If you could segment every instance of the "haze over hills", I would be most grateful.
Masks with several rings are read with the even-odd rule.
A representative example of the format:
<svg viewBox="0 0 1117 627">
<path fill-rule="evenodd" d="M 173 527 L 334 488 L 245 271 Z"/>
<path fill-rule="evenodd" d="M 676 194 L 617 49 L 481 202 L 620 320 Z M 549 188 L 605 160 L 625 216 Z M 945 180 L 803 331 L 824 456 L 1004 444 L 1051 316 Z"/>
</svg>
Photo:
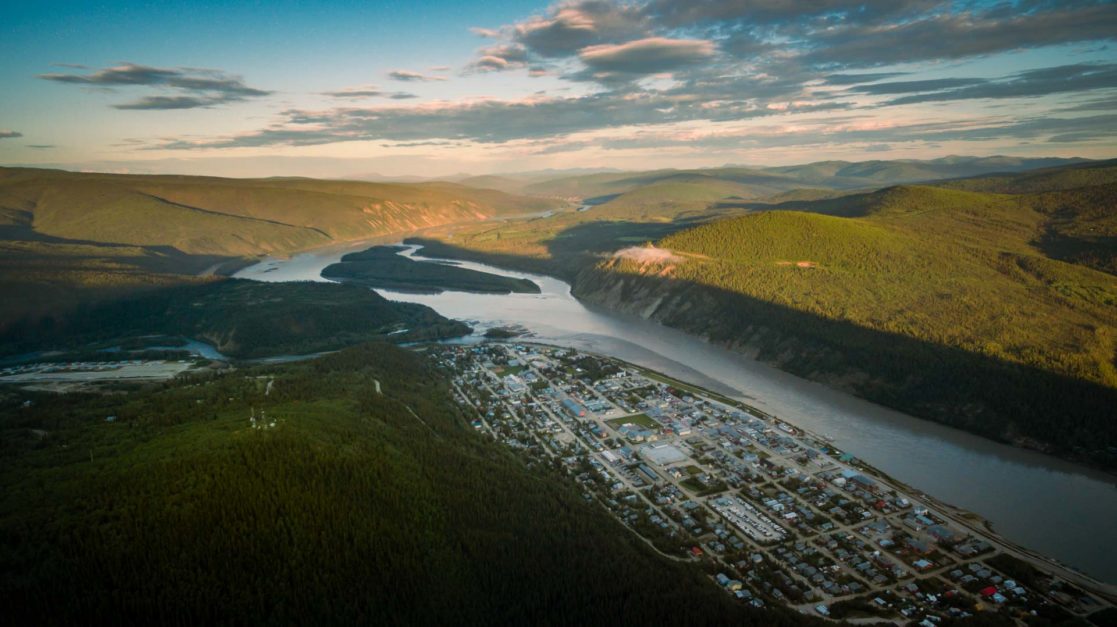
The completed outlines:
<svg viewBox="0 0 1117 627">
<path fill-rule="evenodd" d="M 985 174 L 995 172 L 1016 172 L 1081 162 L 1081 159 L 992 157 L 963 157 L 955 156 L 929 160 L 865 161 L 861 162 L 831 161 L 776 167 L 734 166 L 692 170 L 661 170 L 646 172 L 626 172 L 593 174 L 554 178 L 526 186 L 521 190 L 531 194 L 590 198 L 620 194 L 653 184 L 680 183 L 713 183 L 742 186 L 736 191 L 744 198 L 757 198 L 802 187 L 820 187 L 836 189 L 855 189 Z"/>
</svg>

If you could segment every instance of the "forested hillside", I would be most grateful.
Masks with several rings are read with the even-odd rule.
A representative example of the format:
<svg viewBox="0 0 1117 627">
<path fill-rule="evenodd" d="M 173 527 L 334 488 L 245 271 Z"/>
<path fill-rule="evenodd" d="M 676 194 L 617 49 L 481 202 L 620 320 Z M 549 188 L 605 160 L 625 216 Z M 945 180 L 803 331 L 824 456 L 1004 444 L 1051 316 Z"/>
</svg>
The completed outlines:
<svg viewBox="0 0 1117 627">
<path fill-rule="evenodd" d="M 57 396 L 4 393 L 0 398 L 0 603 L 12 624 L 298 624 L 302 625 L 409 624 L 721 624 L 792 625 L 812 622 L 789 611 L 759 612 L 734 603 L 694 565 L 666 561 L 557 476 L 476 433 L 449 397 L 448 383 L 419 355 L 376 343 L 312 361 L 178 381 L 122 395 Z M 264 411 L 275 428 L 252 429 L 248 417 Z"/>
<path fill-rule="evenodd" d="M 1112 275 L 1114 208 L 1112 184 L 1032 194 L 999 194 L 907 185 L 871 193 L 795 204 L 804 211 L 775 210 L 716 221 L 658 240 L 658 261 L 649 256 L 617 256 L 579 278 L 575 292 L 590 299 L 615 303 L 730 344 L 758 348 L 788 368 L 914 412 L 996 437 L 1071 454 L 1076 450 L 1097 461 L 1110 459 L 1117 435 L 1111 412 L 1117 397 L 1117 279 Z M 624 276 L 648 280 L 623 284 Z M 1095 169 L 1091 182 L 1108 175 Z M 646 309 L 656 296 L 660 299 L 650 314 Z M 682 310 L 684 292 L 692 304 Z"/>
</svg>

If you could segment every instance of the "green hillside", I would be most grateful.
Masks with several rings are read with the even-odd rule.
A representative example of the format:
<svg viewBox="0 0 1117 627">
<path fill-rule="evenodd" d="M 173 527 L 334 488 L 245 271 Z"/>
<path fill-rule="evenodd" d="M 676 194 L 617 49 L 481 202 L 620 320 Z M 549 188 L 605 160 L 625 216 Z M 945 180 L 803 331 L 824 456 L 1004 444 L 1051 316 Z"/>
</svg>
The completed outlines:
<svg viewBox="0 0 1117 627">
<path fill-rule="evenodd" d="M 0 168 L 0 289 L 18 296 L 0 301 L 0 329 L 21 317 L 55 316 L 87 301 L 110 299 L 142 288 L 194 281 L 194 274 L 230 274 L 251 258 L 265 254 L 283 254 L 350 241 L 399 236 L 436 225 L 483 221 L 498 216 L 526 214 L 561 208 L 561 201 L 515 196 L 489 189 L 475 189 L 451 183 L 394 184 L 304 179 L 228 179 L 209 177 L 85 174 L 51 170 Z"/>
<path fill-rule="evenodd" d="M 12 624 L 296 624 L 300 625 L 415 624 L 687 624 L 794 625 L 814 622 L 786 611 L 760 612 L 734 603 L 695 566 L 665 560 L 595 505 L 586 503 L 569 481 L 475 432 L 453 402 L 444 376 L 418 355 L 390 346 L 366 345 L 310 362 L 232 372 L 149 387 L 127 395 L 0 395 L 0 603 Z M 275 428 L 253 430 L 247 418 L 264 410 Z"/>
<path fill-rule="evenodd" d="M 939 182 L 937 186 L 976 191 L 1018 194 L 1062 191 L 1117 182 L 1117 160 L 1106 160 L 1059 167 L 1046 168 L 1020 173 L 999 173 Z"/>
<path fill-rule="evenodd" d="M 1003 438 L 1053 443 L 1065 453 L 1075 446 L 1117 442 L 1103 399 L 1117 391 L 1117 278 L 1101 270 L 1113 267 L 1115 187 L 1108 185 L 1067 191 L 1024 195 L 991 194 L 922 186 L 895 187 L 875 192 L 797 205 L 818 213 L 778 210 L 719 220 L 665 237 L 655 245 L 673 253 L 673 260 L 653 263 L 618 257 L 601 265 L 607 274 L 657 277 L 666 291 L 687 286 L 705 287 L 725 296 L 723 307 L 737 294 L 759 308 L 749 313 L 689 312 L 689 317 L 718 321 L 700 332 L 729 341 L 743 341 L 761 326 L 804 339 L 832 350 L 854 354 L 878 342 L 881 350 L 903 351 L 904 340 L 922 344 L 910 353 L 912 361 L 891 373 L 879 366 L 896 361 L 881 355 L 846 366 L 866 372 L 870 380 L 850 385 L 867 395 L 928 413 L 955 413 L 946 421 Z M 1081 416 L 1037 416 L 1038 405 L 1011 416 L 996 397 L 1012 387 L 1009 375 L 971 402 L 969 410 L 934 408 L 934 393 L 898 390 L 921 379 L 929 383 L 952 368 L 970 368 L 982 361 L 990 365 L 974 380 L 984 380 L 1003 363 L 1101 387 L 1099 395 L 1085 402 L 1070 396 L 1061 400 L 1063 411 Z M 939 390 L 940 397 L 958 402 L 956 390 Z M 813 330 L 802 320 L 803 315 L 819 321 Z M 940 349 L 934 363 L 918 363 L 929 356 Z M 946 350 L 973 357 L 955 359 Z"/>
<path fill-rule="evenodd" d="M 398 184 L 300 179 L 226 179 L 206 177 L 82 174 L 58 171 L 0 168 L 0 206 L 8 222 L 23 221 L 36 234 L 90 242 L 172 247 L 183 253 L 237 256 L 292 251 L 337 242 L 408 232 L 431 226 L 556 208 L 556 201 L 512 196 L 493 190 L 474 189 L 449 183 Z"/>
</svg>

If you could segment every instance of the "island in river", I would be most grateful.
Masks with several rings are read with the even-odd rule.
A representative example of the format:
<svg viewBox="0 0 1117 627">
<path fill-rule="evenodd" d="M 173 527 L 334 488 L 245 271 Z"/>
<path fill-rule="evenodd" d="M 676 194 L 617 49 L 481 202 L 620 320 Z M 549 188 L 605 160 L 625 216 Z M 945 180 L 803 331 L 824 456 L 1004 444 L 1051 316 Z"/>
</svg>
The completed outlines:
<svg viewBox="0 0 1117 627">
<path fill-rule="evenodd" d="M 520 293 L 538 294 L 541 290 L 537 284 L 526 278 L 514 278 L 461 267 L 450 263 L 420 263 L 399 254 L 408 247 L 394 246 L 375 246 L 364 251 L 346 254 L 339 261 L 324 268 L 321 275 L 331 280 L 361 284 L 369 287 L 414 293 L 437 294 L 447 289 L 470 292 L 499 294 Z"/>
</svg>

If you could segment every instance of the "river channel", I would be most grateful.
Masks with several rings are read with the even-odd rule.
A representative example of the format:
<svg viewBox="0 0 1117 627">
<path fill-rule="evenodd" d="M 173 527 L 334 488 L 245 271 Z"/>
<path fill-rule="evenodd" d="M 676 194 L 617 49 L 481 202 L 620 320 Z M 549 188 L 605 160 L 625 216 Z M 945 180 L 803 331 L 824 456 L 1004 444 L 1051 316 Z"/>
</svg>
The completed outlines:
<svg viewBox="0 0 1117 627">
<path fill-rule="evenodd" d="M 426 304 L 445 316 L 470 322 L 479 333 L 493 326 L 517 325 L 529 331 L 531 340 L 580 349 L 612 356 L 745 401 L 800 427 L 832 438 L 833 444 L 899 480 L 939 500 L 981 515 L 1005 538 L 1110 583 L 1117 583 L 1117 478 L 1035 452 L 999 444 L 971 434 L 906 415 L 795 376 L 675 330 L 643 319 L 586 306 L 571 296 L 568 283 L 546 276 L 510 272 L 484 264 L 461 262 L 461 266 L 504 275 L 529 278 L 539 284 L 543 293 L 498 295 L 455 292 L 425 295 L 379 291 L 390 299 Z M 347 251 L 300 254 L 290 259 L 269 259 L 240 271 L 236 276 L 264 281 L 323 280 L 319 272 Z M 403 254 L 414 255 L 414 247 Z"/>
</svg>

